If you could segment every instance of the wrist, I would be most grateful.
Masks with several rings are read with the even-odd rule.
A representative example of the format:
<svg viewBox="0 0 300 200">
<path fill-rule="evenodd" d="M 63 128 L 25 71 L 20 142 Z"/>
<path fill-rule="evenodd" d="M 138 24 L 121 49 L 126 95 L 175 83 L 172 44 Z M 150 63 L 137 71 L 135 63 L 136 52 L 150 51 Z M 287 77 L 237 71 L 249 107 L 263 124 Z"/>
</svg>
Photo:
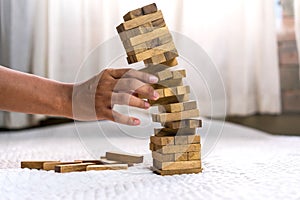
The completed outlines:
<svg viewBox="0 0 300 200">
<path fill-rule="evenodd" d="M 60 99 L 58 105 L 59 103 L 59 111 L 57 112 L 61 113 L 60 115 L 67 118 L 73 118 L 72 105 L 72 100 L 73 88 L 73 84 L 61 83 Z"/>
</svg>

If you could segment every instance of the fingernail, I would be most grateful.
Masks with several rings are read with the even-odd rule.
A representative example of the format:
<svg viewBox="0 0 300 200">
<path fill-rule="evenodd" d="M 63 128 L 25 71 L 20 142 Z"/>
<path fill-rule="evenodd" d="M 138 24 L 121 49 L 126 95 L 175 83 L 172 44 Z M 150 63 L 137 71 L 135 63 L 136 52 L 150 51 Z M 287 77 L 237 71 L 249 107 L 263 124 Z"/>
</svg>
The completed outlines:
<svg viewBox="0 0 300 200">
<path fill-rule="evenodd" d="M 133 119 L 133 125 L 139 125 L 140 124 L 140 120 L 136 119 Z"/>
<path fill-rule="evenodd" d="M 157 83 L 158 82 L 158 78 L 155 76 L 151 75 L 149 79 L 149 82 L 152 83 Z"/>
<path fill-rule="evenodd" d="M 156 99 L 160 98 L 159 97 L 159 93 L 155 91 L 153 93 L 153 97 Z"/>
<path fill-rule="evenodd" d="M 150 104 L 149 103 L 145 101 L 144 104 L 145 108 L 149 108 L 150 106 Z"/>
</svg>

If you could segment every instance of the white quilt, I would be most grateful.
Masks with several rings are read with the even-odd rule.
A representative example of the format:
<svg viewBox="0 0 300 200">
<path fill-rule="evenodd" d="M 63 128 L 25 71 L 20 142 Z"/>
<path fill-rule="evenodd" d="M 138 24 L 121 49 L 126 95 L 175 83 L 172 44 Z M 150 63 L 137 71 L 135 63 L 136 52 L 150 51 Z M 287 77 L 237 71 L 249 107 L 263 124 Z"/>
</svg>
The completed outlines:
<svg viewBox="0 0 300 200">
<path fill-rule="evenodd" d="M 78 137 L 74 124 L 0 134 L 0 199 L 85 199 L 194 199 L 300 199 L 300 137 L 274 136 L 248 128 L 226 123 L 221 137 L 217 145 L 211 153 L 203 159 L 203 173 L 199 174 L 164 176 L 155 175 L 149 169 L 151 158 L 147 140 L 132 140 L 126 137 L 111 137 L 111 142 L 134 153 L 139 153 L 140 149 L 146 150 L 144 163 L 131 167 L 127 170 L 113 171 L 95 171 L 60 174 L 49 171 L 43 171 L 24 169 L 20 169 L 19 164 L 20 160 L 33 160 L 40 159 L 63 160 L 86 159 L 95 158 L 88 152 L 93 152 L 93 147 L 85 148 L 86 142 Z M 86 128 L 88 138 L 89 130 L 93 131 L 94 123 L 83 123 L 78 125 Z M 99 155 L 103 155 L 108 150 L 105 145 L 99 142 Z"/>
</svg>

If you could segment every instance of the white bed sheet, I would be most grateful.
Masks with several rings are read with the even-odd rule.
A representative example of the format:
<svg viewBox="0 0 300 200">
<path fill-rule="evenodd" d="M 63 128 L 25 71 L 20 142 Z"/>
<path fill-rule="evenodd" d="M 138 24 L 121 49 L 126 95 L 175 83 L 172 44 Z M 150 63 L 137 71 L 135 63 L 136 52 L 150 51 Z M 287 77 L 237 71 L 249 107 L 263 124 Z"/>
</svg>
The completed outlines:
<svg viewBox="0 0 300 200">
<path fill-rule="evenodd" d="M 199 174 L 164 176 L 155 175 L 149 169 L 151 162 L 151 154 L 145 154 L 145 162 L 125 170 L 115 171 L 96 171 L 59 174 L 52 171 L 43 171 L 24 169 L 19 169 L 19 161 L 24 160 L 46 159 L 61 160 L 88 159 L 92 158 L 77 135 L 74 124 L 0 134 L 0 199 L 300 199 L 300 137 L 274 136 L 255 130 L 231 124 L 225 123 L 222 135 L 217 145 L 211 153 L 203 159 L 203 173 Z M 140 148 L 148 149 L 148 140 L 141 140 L 132 144 L 128 138 L 115 137 L 114 140 L 135 152 Z M 86 128 L 93 127 L 94 123 L 83 123 L 78 125 Z M 103 155 L 107 149 L 101 147 Z M 218 127 L 222 123 L 215 123 Z"/>
</svg>

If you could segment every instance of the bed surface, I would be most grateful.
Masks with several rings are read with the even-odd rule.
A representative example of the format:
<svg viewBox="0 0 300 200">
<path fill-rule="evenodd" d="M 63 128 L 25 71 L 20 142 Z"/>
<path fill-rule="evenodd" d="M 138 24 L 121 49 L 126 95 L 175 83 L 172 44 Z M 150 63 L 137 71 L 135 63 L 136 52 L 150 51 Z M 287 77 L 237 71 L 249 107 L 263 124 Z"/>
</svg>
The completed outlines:
<svg viewBox="0 0 300 200">
<path fill-rule="evenodd" d="M 269 135 L 259 131 L 231 124 L 225 123 L 221 137 L 211 153 L 203 157 L 203 173 L 199 174 L 164 176 L 155 175 L 150 171 L 151 157 L 147 140 L 132 140 L 126 137 L 111 137 L 110 143 L 118 144 L 117 146 L 126 149 L 132 153 L 144 153 L 145 157 L 144 163 L 131 167 L 126 171 L 104 171 L 98 172 L 94 171 L 59 174 L 52 171 L 43 171 L 24 169 L 20 169 L 19 164 L 21 160 L 39 160 L 48 159 L 55 160 L 59 159 L 68 161 L 78 159 L 89 159 L 94 158 L 91 148 L 86 148 L 87 142 L 78 137 L 75 125 L 71 124 L 16 132 L 5 132 L 0 134 L 0 199 L 205 199 L 300 199 L 300 137 L 276 136 Z M 81 123 L 76 126 L 93 132 L 96 127 L 95 123 Z M 104 155 L 104 152 L 109 150 L 99 138 L 99 154 Z M 222 126 L 222 123 L 216 122 L 214 126 Z"/>
</svg>

